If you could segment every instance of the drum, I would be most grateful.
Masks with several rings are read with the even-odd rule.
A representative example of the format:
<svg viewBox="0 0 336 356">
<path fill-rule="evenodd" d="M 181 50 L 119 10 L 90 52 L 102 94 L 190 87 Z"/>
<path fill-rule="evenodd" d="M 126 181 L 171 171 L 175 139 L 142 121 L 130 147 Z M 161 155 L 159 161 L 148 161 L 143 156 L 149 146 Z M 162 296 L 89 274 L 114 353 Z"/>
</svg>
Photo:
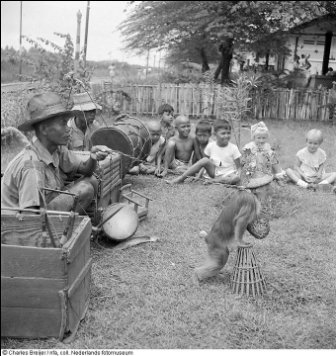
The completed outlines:
<svg viewBox="0 0 336 356">
<path fill-rule="evenodd" d="M 118 116 L 112 126 L 100 128 L 93 132 L 91 139 L 93 145 L 105 145 L 115 151 L 121 152 L 122 156 L 122 176 L 124 177 L 131 167 L 137 164 L 141 161 L 146 159 L 150 152 L 151 146 L 151 140 L 149 131 L 143 123 L 138 119 L 131 117 L 128 115 Z"/>
<path fill-rule="evenodd" d="M 126 239 L 130 237 L 135 233 L 138 226 L 138 216 L 133 207 L 126 203 L 117 203 L 107 207 L 104 211 L 102 218 L 102 229 L 108 238 L 114 240 L 121 241 Z"/>
</svg>

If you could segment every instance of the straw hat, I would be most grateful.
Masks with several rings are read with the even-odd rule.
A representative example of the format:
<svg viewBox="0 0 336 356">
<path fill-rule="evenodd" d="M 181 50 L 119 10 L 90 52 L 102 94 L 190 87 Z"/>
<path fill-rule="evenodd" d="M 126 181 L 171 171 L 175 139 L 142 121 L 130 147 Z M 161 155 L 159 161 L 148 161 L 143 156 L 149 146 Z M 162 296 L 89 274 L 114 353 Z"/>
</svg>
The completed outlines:
<svg viewBox="0 0 336 356">
<path fill-rule="evenodd" d="M 266 174 L 262 172 L 256 171 L 251 177 L 245 176 L 242 175 L 241 180 L 243 185 L 247 188 L 251 189 L 260 187 L 269 184 L 273 179 L 273 175 Z"/>
<path fill-rule="evenodd" d="M 98 104 L 96 103 L 94 98 L 92 94 L 90 92 L 90 94 L 86 92 L 85 93 L 81 93 L 75 94 L 73 96 L 74 105 L 72 109 L 74 111 L 85 111 L 98 110 L 102 110 L 102 107 Z"/>
<path fill-rule="evenodd" d="M 42 93 L 36 94 L 32 96 L 27 105 L 27 115 L 29 119 L 18 127 L 19 130 L 26 131 L 33 130 L 35 124 L 60 115 L 65 116 L 71 117 L 76 114 L 74 111 L 67 109 L 66 105 L 62 102 L 61 98 L 58 94 L 51 92 Z"/>
</svg>

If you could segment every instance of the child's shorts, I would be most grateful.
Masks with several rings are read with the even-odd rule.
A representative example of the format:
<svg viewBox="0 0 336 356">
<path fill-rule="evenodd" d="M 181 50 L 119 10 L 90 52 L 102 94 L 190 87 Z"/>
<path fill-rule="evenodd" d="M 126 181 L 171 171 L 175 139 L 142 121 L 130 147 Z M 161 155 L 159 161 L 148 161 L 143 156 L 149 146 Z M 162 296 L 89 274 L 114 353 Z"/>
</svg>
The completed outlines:
<svg viewBox="0 0 336 356">
<path fill-rule="evenodd" d="M 221 167 L 216 167 L 215 170 L 215 178 L 221 177 L 223 178 L 231 176 L 238 176 L 238 174 L 236 170 L 229 171 L 228 173 L 223 174 L 221 171 Z M 206 171 L 203 176 L 208 179 L 212 179 L 207 173 Z"/>
<path fill-rule="evenodd" d="M 184 162 L 177 159 L 174 159 L 170 165 L 169 168 L 175 171 L 180 172 L 184 172 L 189 168 L 189 164 L 188 162 Z"/>
</svg>

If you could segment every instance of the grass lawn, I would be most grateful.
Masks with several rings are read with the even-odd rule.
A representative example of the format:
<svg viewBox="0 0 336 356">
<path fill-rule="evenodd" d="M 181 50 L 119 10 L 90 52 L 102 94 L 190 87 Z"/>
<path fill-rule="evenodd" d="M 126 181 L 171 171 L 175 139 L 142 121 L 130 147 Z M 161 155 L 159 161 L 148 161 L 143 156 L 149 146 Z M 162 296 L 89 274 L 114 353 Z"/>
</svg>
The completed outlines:
<svg viewBox="0 0 336 356">
<path fill-rule="evenodd" d="M 229 282 L 236 251 L 232 248 L 228 263 L 219 276 L 207 280 L 197 286 L 192 283 L 191 277 L 194 266 L 201 263 L 206 254 L 206 243 L 198 237 L 198 232 L 203 229 L 208 231 L 219 213 L 223 202 L 231 189 L 218 185 L 204 185 L 200 182 L 171 186 L 160 179 L 152 176 L 126 176 L 126 181 L 133 183 L 133 188 L 152 198 L 148 218 L 139 225 L 137 235 L 147 234 L 159 237 L 159 241 L 142 244 L 124 250 L 100 249 L 92 245 L 93 264 L 90 307 L 72 343 L 64 344 L 55 339 L 43 340 L 24 340 L 2 339 L 1 348 L 11 348 L 168 349 L 334 349 L 336 345 L 336 283 L 335 254 L 336 250 L 335 221 L 336 202 L 335 195 L 328 193 L 307 191 L 290 184 L 283 187 L 273 184 L 271 233 L 263 240 L 255 239 L 247 233 L 247 240 L 252 242 L 257 259 L 268 284 L 268 293 L 257 299 L 234 295 L 231 291 Z M 275 122 L 266 122 L 271 134 L 271 141 L 276 147 L 281 164 L 285 169 L 292 164 L 296 151 L 305 145 L 305 132 L 311 128 L 321 128 L 325 136 L 322 148 L 327 152 L 328 160 L 327 171 L 336 170 L 336 128 L 319 123 Z M 249 130 L 243 130 L 242 145 L 249 141 Z"/>
</svg>

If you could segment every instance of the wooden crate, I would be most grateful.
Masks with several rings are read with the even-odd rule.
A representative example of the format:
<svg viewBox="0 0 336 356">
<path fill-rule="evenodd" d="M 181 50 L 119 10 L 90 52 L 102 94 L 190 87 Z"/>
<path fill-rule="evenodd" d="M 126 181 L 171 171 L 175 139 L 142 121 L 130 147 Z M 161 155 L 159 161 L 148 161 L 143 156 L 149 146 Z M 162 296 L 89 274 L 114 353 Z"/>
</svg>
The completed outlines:
<svg viewBox="0 0 336 356">
<path fill-rule="evenodd" d="M 97 203 L 98 208 L 106 208 L 109 204 L 115 203 L 119 201 L 119 190 L 122 184 L 122 172 L 121 168 L 122 162 L 122 158 L 120 153 L 114 151 L 110 154 L 103 160 L 98 163 L 97 172 L 96 172 L 100 179 L 100 195 L 99 199 Z M 90 157 L 90 151 L 74 151 L 76 155 L 80 157 L 81 159 L 86 160 Z"/>
<path fill-rule="evenodd" d="M 60 248 L 23 246 L 26 237 L 29 245 L 41 232 L 41 217 L 37 215 L 22 215 L 18 216 L 1 213 L 1 337 L 28 338 L 38 338 L 57 337 L 61 340 L 69 333 L 74 335 L 88 308 L 91 269 L 90 246 L 90 238 L 92 227 L 89 217 L 76 215 L 72 237 Z M 65 215 L 49 215 L 49 220 L 54 234 L 60 237 L 69 217 Z"/>
</svg>

